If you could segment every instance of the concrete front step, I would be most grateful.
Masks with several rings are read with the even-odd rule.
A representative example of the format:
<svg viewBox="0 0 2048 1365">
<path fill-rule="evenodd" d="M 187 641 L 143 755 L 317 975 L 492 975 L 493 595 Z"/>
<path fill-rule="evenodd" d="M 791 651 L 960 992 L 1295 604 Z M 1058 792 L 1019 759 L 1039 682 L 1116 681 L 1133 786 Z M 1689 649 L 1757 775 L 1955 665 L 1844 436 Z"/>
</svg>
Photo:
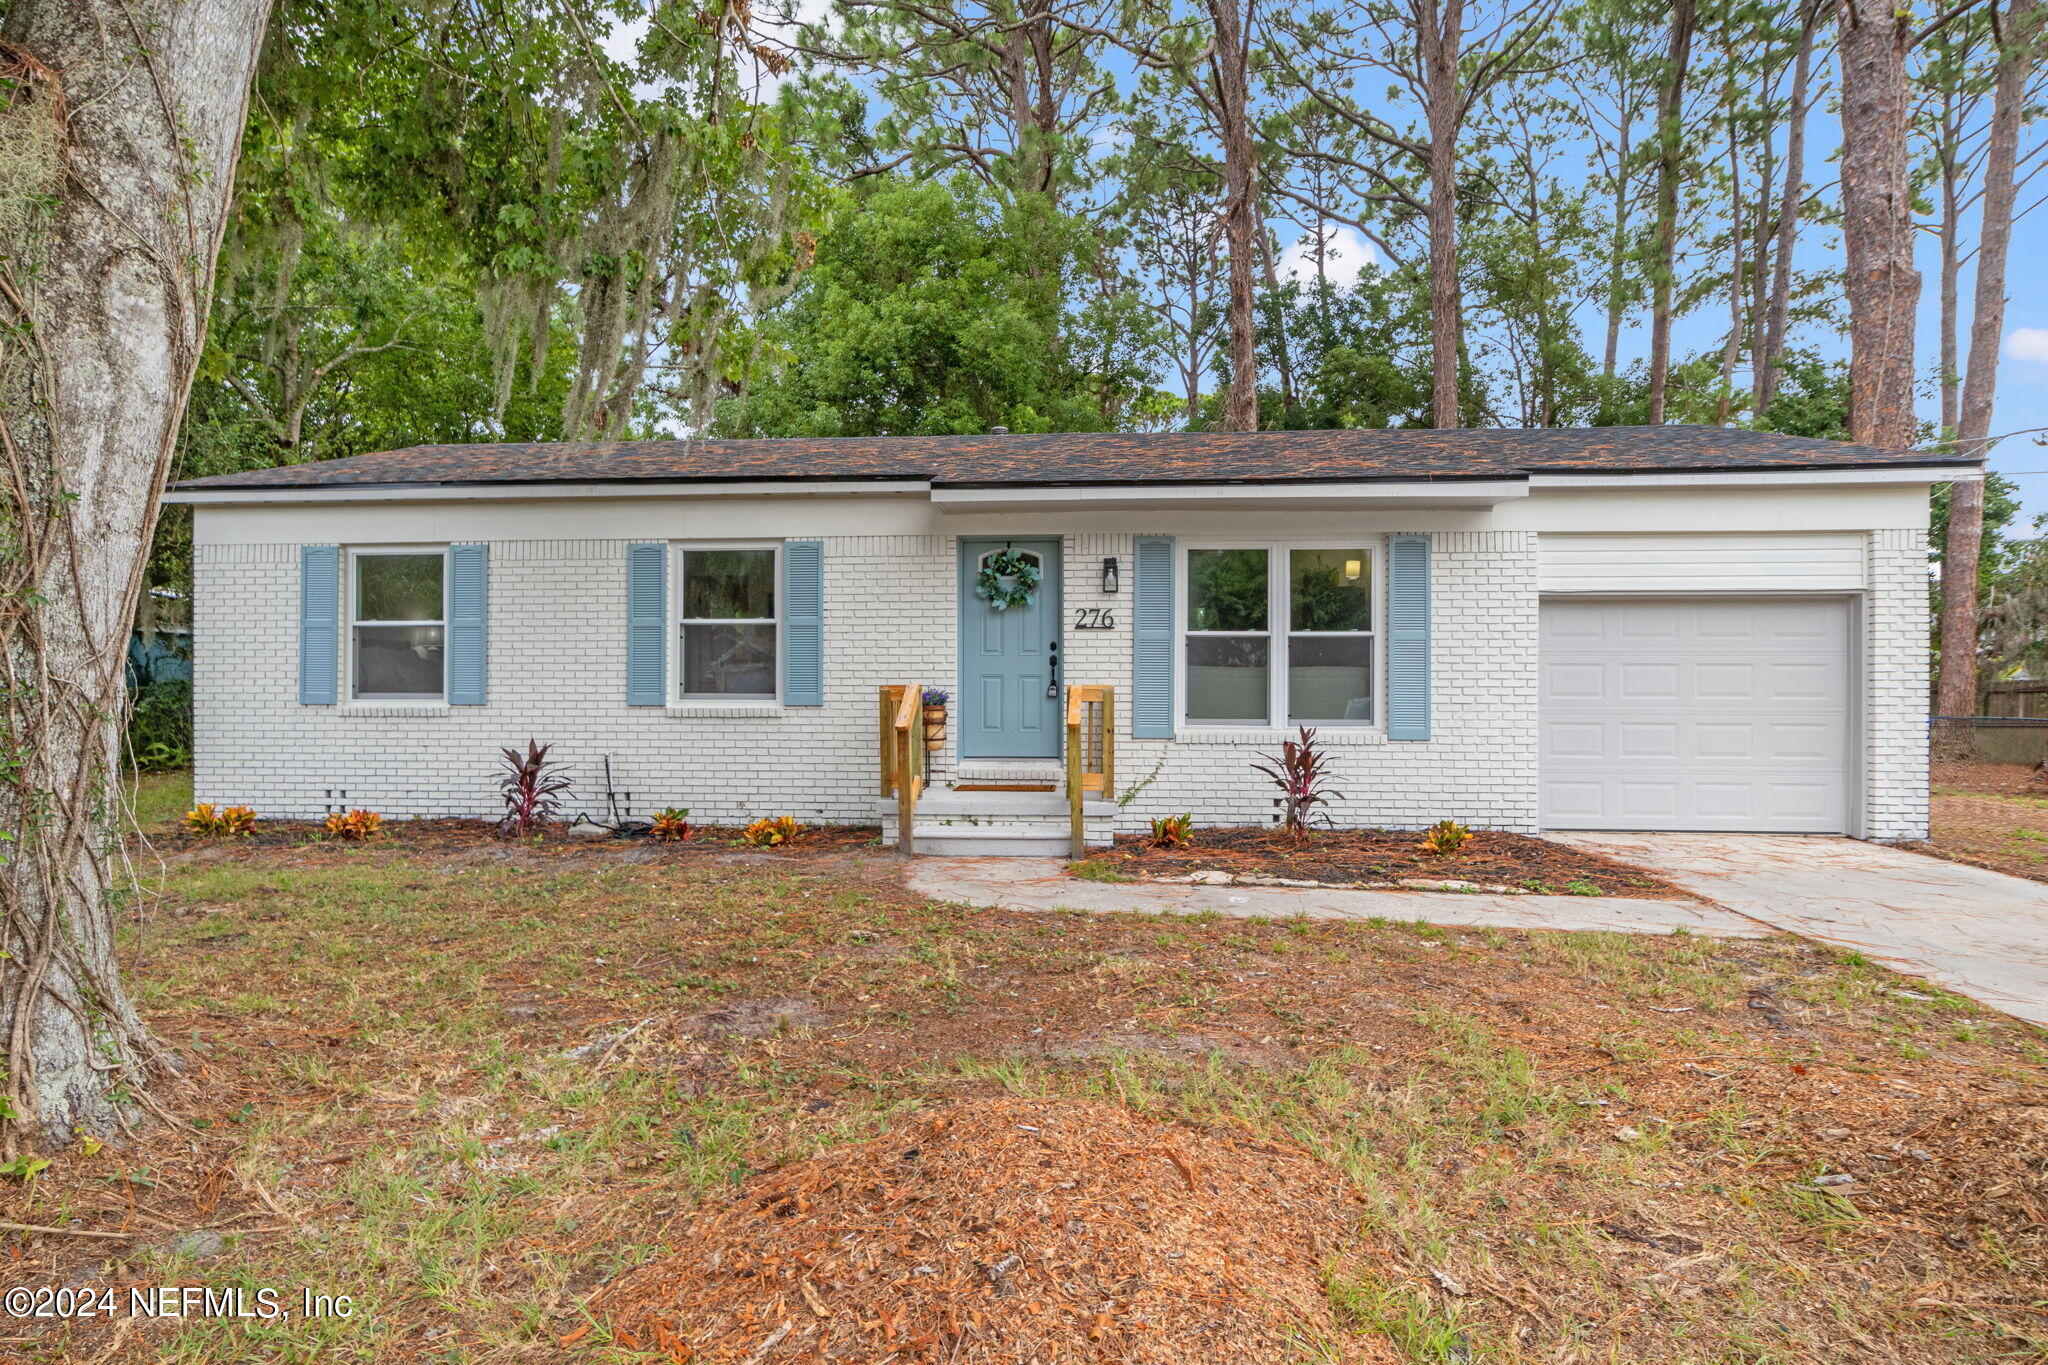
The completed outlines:
<svg viewBox="0 0 2048 1365">
<path fill-rule="evenodd" d="M 913 819 L 917 853 L 936 856 L 1064 856 L 1070 852 L 1070 812 L 1064 795 L 1053 793 L 965 792 L 934 789 L 921 796 Z M 1085 841 L 1092 846 L 1106 845 L 1113 841 L 1116 806 L 1110 801 L 1090 800 L 1084 803 Z M 893 799 L 878 799 L 875 809 L 886 847 L 896 844 L 896 807 Z"/>
<path fill-rule="evenodd" d="M 949 781 L 962 784 L 1023 784 L 1050 783 L 1056 791 L 1064 785 L 1065 765 L 1062 759 L 961 759 L 946 777 Z"/>
<path fill-rule="evenodd" d="M 1043 830 L 1013 827 L 1001 828 L 984 825 L 918 824 L 915 830 L 915 850 L 918 855 L 941 857 L 1066 857 L 1071 855 L 1070 836 L 1066 830 Z M 895 845 L 894 830 L 885 831 L 884 844 Z"/>
</svg>

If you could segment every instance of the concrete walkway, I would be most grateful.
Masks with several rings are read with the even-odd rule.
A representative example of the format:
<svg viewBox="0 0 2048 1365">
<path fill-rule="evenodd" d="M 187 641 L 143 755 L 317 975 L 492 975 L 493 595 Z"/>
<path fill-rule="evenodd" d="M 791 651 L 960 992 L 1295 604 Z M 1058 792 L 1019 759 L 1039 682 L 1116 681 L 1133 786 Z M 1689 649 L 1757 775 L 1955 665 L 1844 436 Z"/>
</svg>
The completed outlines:
<svg viewBox="0 0 2048 1365">
<path fill-rule="evenodd" d="M 913 860 L 907 875 L 910 889 L 936 900 L 1019 910 L 1072 910 L 1193 914 L 1208 912 L 1242 917 L 1281 918 L 1303 915 L 1322 919 L 1420 921 L 1438 925 L 1666 933 L 1682 927 L 1696 933 L 1726 937 L 1762 937 L 1770 927 L 1728 910 L 1694 902 L 1595 897 L 1166 884 L 1153 882 L 1102 883 L 1068 877 L 1064 859 L 1000 857 L 980 858 L 946 857 Z"/>
<path fill-rule="evenodd" d="M 1885 846 L 1822 836 L 1589 833 L 1546 837 L 1640 865 L 1730 910 L 1807 937 L 1856 949 L 1894 969 L 1924 977 L 2022 1019 L 2048 1025 L 2048 885 Z"/>
<path fill-rule="evenodd" d="M 1920 976 L 2025 1020 L 2048 1025 L 2048 885 L 1901 850 L 1829 836 L 1586 833 L 1550 835 L 1555 840 L 1648 868 L 1709 903 L 1588 897 L 1092 882 L 1067 877 L 1064 860 L 1047 858 L 940 858 L 916 860 L 907 874 L 912 889 L 932 899 L 1019 910 L 1074 910 L 1369 920 L 1532 929 L 1668 933 L 1680 927 L 1714 937 L 1756 937 L 1777 929 L 1857 950 L 1902 972 Z"/>
</svg>

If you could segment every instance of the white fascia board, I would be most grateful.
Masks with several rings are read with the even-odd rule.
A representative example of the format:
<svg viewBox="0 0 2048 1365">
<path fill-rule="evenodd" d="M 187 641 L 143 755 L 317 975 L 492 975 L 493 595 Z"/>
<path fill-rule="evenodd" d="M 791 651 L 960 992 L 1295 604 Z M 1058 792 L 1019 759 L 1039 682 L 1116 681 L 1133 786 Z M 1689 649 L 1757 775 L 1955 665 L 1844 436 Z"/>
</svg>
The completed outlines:
<svg viewBox="0 0 2048 1365">
<path fill-rule="evenodd" d="M 1532 489 L 1632 489 L 1645 487 L 1871 485 L 1916 484 L 1981 480 L 1981 468 L 1965 466 L 1895 466 L 1878 468 L 1694 471 L 1661 473 L 1609 474 L 1532 473 L 1528 478 Z"/>
<path fill-rule="evenodd" d="M 163 496 L 166 503 L 201 505 L 326 504 L 372 502 L 488 502 L 611 499 L 746 497 L 893 496 L 928 494 L 930 483 L 920 480 L 677 482 L 561 483 L 361 486 L 335 485 L 317 487 L 171 490 Z"/>
<path fill-rule="evenodd" d="M 930 496 L 935 507 L 944 512 L 1140 508 L 1189 508 L 1222 509 L 1301 508 L 1324 509 L 1405 507 L 1449 508 L 1490 506 L 1529 495 L 1526 481 L 1517 480 L 1342 482 L 1255 485 L 1241 484 L 1131 484 L 1088 486 L 935 487 Z"/>
</svg>

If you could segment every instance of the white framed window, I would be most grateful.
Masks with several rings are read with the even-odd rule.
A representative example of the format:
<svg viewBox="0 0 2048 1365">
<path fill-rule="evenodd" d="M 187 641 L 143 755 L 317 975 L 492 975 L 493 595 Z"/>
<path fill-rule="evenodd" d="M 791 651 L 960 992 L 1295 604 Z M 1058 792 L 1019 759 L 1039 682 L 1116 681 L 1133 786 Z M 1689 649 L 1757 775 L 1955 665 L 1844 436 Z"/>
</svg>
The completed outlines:
<svg viewBox="0 0 2048 1365">
<path fill-rule="evenodd" d="M 1362 537 L 1354 541 L 1188 545 L 1182 548 L 1181 716 L 1188 726 L 1370 726 L 1379 723 L 1379 656 L 1377 631 L 1381 537 Z"/>
<path fill-rule="evenodd" d="M 679 545 L 675 547 L 677 699 L 683 701 L 779 701 L 781 632 L 780 545 L 771 543 Z"/>
<path fill-rule="evenodd" d="M 444 701 L 446 684 L 447 554 L 446 546 L 405 546 L 352 549 L 348 555 L 347 598 L 349 605 L 348 659 L 349 695 L 352 700 L 399 701 Z"/>
</svg>

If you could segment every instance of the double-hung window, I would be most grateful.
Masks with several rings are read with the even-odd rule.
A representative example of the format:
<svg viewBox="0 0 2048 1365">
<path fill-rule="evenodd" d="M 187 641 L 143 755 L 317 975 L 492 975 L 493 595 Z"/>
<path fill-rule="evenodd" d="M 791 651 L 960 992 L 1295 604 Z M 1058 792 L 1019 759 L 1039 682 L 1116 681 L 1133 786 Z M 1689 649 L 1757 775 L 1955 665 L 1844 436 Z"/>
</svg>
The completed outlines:
<svg viewBox="0 0 2048 1365">
<path fill-rule="evenodd" d="M 679 692 L 682 699 L 773 700 L 778 697 L 779 657 L 778 548 L 771 546 L 705 547 L 678 547 L 679 617 Z"/>
<path fill-rule="evenodd" d="M 1186 560 L 1186 612 L 1183 637 L 1185 668 L 1184 716 L 1189 723 L 1250 726 L 1371 724 L 1376 720 L 1375 551 L 1369 544 L 1352 545 L 1189 547 Z"/>
<path fill-rule="evenodd" d="M 442 700 L 445 695 L 446 588 L 446 549 L 380 549 L 356 549 L 349 555 L 350 649 L 350 697 L 362 700 Z"/>
</svg>

